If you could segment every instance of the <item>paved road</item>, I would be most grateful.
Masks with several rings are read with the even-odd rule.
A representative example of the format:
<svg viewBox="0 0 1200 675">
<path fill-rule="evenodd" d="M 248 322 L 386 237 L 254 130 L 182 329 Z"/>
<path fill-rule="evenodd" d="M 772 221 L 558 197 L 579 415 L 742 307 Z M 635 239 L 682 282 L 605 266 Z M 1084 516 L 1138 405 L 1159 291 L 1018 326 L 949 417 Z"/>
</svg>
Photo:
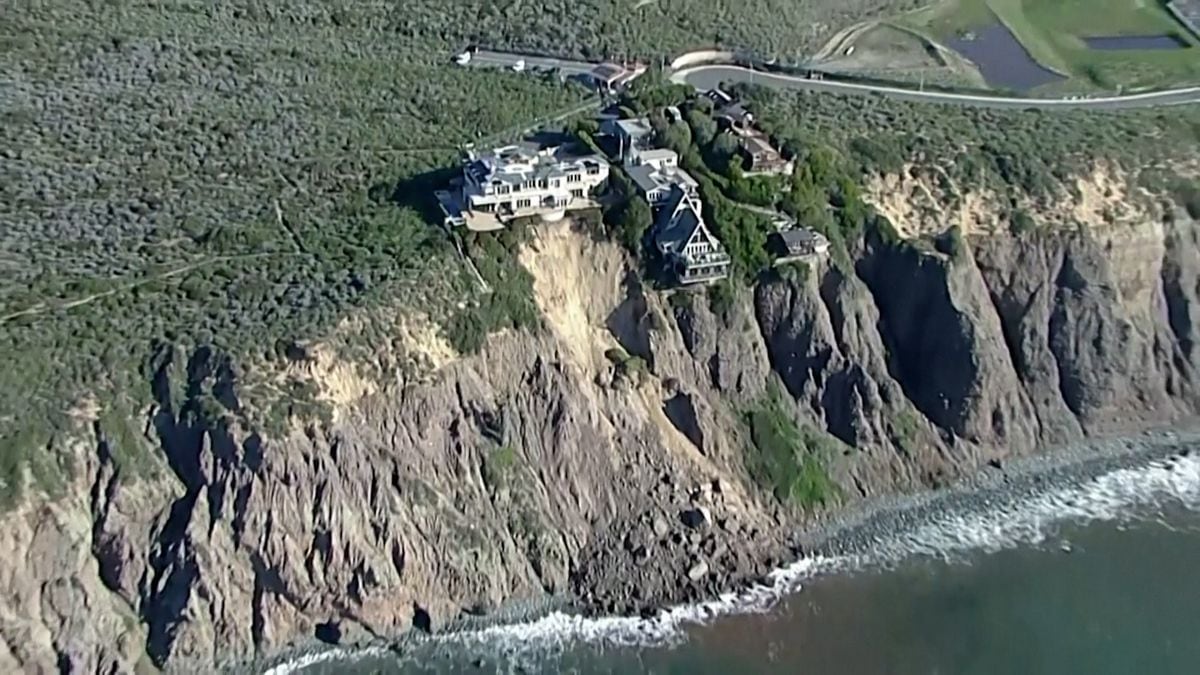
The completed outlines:
<svg viewBox="0 0 1200 675">
<path fill-rule="evenodd" d="M 557 69 L 565 76 L 588 74 L 595 68 L 596 64 L 583 61 L 536 56 L 527 56 L 511 53 L 486 50 L 478 50 L 472 54 L 471 60 L 466 65 L 480 67 L 495 67 L 510 68 L 520 60 L 524 60 L 526 69 Z"/>
<path fill-rule="evenodd" d="M 754 71 L 740 66 L 714 65 L 687 68 L 673 74 L 672 81 L 688 84 L 700 90 L 712 89 L 723 83 L 753 83 L 778 88 L 858 94 L 879 94 L 903 100 L 932 102 L 983 107 L 1029 109 L 1123 109 L 1175 105 L 1200 102 L 1200 87 L 1195 87 L 1113 97 L 1096 97 L 1076 100 L 1028 98 L 921 91 L 891 86 L 824 80 L 810 80 L 802 77 Z"/>
</svg>

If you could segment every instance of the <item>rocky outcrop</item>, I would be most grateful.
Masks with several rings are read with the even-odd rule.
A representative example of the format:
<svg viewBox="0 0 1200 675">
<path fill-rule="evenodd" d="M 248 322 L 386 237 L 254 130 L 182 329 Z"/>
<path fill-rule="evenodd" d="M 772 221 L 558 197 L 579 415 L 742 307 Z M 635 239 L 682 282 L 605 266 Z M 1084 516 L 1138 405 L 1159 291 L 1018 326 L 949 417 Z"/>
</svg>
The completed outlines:
<svg viewBox="0 0 1200 675">
<path fill-rule="evenodd" d="M 991 461 L 1091 435 L 1171 422 L 1196 411 L 1196 338 L 1200 266 L 1197 224 L 1177 212 L 1137 225 L 1087 231 L 971 238 L 955 255 L 868 235 L 851 268 L 822 261 L 797 278 L 763 280 L 717 315 L 702 292 L 670 297 L 640 286 L 618 249 L 554 224 L 522 255 L 547 321 L 543 332 L 493 335 L 481 355 L 450 361 L 431 374 L 364 387 L 326 423 L 296 423 L 285 433 L 263 438 L 239 420 L 237 365 L 208 350 L 159 353 L 151 383 L 157 403 L 146 413 L 143 442 L 160 461 L 133 476 L 100 430 L 81 425 L 72 482 L 58 496 L 30 501 L 3 516 L 0 544 L 13 554 L 0 561 L 0 670 L 128 672 L 140 668 L 209 668 L 225 659 L 263 655 L 315 640 L 344 643 L 443 627 L 460 616 L 486 614 L 510 603 L 573 595 L 594 611 L 637 612 L 704 595 L 755 578 L 791 552 L 788 536 L 813 515 L 781 505 L 747 475 L 743 413 L 779 382 L 795 419 L 841 441 L 829 469 L 845 500 L 941 484 Z M 646 365 L 617 364 L 605 353 L 630 354 Z M 212 415 L 213 397 L 229 412 Z"/>
</svg>

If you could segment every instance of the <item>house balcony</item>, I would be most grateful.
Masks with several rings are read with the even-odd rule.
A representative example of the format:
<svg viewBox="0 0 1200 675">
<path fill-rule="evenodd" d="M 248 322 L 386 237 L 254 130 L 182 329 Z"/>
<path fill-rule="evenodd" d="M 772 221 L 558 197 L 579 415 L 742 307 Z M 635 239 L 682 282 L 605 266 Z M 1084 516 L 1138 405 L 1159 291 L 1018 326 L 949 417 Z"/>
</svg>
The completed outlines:
<svg viewBox="0 0 1200 675">
<path fill-rule="evenodd" d="M 703 283 L 717 280 L 727 277 L 731 261 L 728 255 L 722 252 L 716 252 L 687 258 L 680 258 L 677 265 L 678 279 L 681 284 Z"/>
</svg>

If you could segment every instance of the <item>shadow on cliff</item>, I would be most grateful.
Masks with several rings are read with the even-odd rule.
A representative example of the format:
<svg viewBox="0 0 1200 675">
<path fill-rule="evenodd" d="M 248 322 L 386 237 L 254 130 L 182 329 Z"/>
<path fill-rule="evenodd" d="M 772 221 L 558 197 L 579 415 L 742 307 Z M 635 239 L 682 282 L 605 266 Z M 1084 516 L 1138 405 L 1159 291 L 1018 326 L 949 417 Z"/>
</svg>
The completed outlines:
<svg viewBox="0 0 1200 675">
<path fill-rule="evenodd" d="M 959 430 L 961 418 L 960 404 L 967 397 L 976 374 L 969 345 L 971 328 L 955 308 L 949 292 L 949 261 L 923 255 L 909 244 L 885 242 L 876 229 L 867 233 L 864 253 L 857 262 L 856 271 L 871 291 L 880 313 L 879 331 L 885 346 L 890 374 L 902 387 L 906 395 L 926 417 L 945 429 Z"/>
<path fill-rule="evenodd" d="M 239 449 L 224 419 L 224 412 L 239 413 L 242 408 L 235 391 L 235 375 L 229 358 L 204 345 L 187 356 L 171 344 L 156 345 L 148 368 L 152 394 L 157 406 L 151 420 L 158 437 L 165 460 L 182 485 L 183 493 L 171 504 L 168 515 L 153 540 L 148 572 L 152 577 L 140 582 L 141 614 L 148 628 L 147 655 L 161 667 L 169 658 L 175 634 L 200 572 L 190 538 L 196 534 L 191 525 L 196 521 L 195 508 L 203 493 L 208 506 L 209 531 L 223 513 L 229 474 L 236 465 L 256 472 L 262 465 L 262 438 L 251 433 Z M 236 508 L 244 510 L 248 496 L 248 484 L 235 496 Z M 235 513 L 235 531 L 239 519 Z"/>
</svg>

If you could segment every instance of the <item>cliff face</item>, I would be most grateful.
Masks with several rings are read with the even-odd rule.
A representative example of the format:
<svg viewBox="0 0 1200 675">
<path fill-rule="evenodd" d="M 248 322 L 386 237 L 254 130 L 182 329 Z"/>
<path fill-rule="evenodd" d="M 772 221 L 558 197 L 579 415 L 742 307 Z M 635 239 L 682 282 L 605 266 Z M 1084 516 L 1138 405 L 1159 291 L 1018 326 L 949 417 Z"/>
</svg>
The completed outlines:
<svg viewBox="0 0 1200 675">
<path fill-rule="evenodd" d="M 742 409 L 763 398 L 775 377 L 795 401 L 791 414 L 846 444 L 829 467 L 846 500 L 942 484 L 988 461 L 1095 434 L 1169 422 L 1197 411 L 1195 344 L 1200 276 L 1197 224 L 1178 214 L 1149 214 L 1138 224 L 1069 233 L 975 238 L 955 257 L 867 238 L 851 271 L 817 263 L 802 280 L 774 280 L 743 291 L 724 315 L 714 314 L 702 293 L 683 303 L 635 285 L 623 255 L 561 225 L 546 227 L 523 255 L 548 325 L 539 334 L 496 334 L 481 355 L 448 361 L 428 377 L 363 387 L 341 386 L 336 418 L 269 439 L 225 422 L 203 422 L 189 393 L 206 388 L 236 399 L 236 369 L 210 352 L 165 354 L 153 383 L 160 403 L 145 416 L 145 439 L 164 461 L 158 478 L 124 477 L 103 433 L 80 445 L 72 484 L 54 500 L 34 500 L 2 517 L 0 544 L 9 553 L 0 564 L 0 670 L 40 672 L 206 667 L 228 657 L 270 653 L 305 640 L 348 641 L 438 627 L 465 613 L 487 613 L 506 602 L 573 593 L 600 610 L 632 611 L 701 595 L 760 574 L 788 552 L 786 534 L 808 515 L 781 506 L 747 476 Z M 338 364 L 339 372 L 353 380 L 354 364 Z"/>
</svg>

